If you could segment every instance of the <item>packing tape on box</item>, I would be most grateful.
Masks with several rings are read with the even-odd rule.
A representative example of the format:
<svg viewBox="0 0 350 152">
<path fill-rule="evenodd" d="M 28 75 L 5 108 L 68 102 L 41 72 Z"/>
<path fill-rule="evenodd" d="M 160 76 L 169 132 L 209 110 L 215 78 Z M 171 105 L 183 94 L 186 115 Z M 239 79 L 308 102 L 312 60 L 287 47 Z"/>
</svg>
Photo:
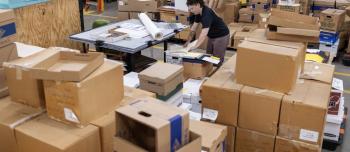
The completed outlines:
<svg viewBox="0 0 350 152">
<path fill-rule="evenodd" d="M 20 119 L 9 125 L 9 127 L 13 129 L 17 126 L 23 123 L 36 117 L 45 112 L 44 110 L 36 113 L 34 113 L 32 114 Z"/>
</svg>

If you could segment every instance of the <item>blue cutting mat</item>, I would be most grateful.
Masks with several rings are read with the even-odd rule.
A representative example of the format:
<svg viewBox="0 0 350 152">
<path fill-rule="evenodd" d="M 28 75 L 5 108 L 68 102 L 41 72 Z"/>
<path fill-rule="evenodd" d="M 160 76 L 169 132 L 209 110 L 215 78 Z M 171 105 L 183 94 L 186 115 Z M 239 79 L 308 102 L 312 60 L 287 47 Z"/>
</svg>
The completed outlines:
<svg viewBox="0 0 350 152">
<path fill-rule="evenodd" d="M 0 0 L 0 9 L 6 9 L 17 8 L 26 6 L 35 4 L 39 3 L 46 2 L 49 0 Z"/>
</svg>

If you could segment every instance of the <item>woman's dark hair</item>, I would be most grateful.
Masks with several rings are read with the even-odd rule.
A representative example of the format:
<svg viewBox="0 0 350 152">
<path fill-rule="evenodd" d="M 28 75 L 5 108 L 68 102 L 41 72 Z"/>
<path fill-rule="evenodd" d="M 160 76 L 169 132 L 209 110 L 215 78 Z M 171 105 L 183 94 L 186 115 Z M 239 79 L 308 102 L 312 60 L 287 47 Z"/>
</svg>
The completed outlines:
<svg viewBox="0 0 350 152">
<path fill-rule="evenodd" d="M 200 4 L 201 7 L 204 7 L 204 1 L 202 0 L 187 0 L 187 3 L 186 3 L 188 6 L 193 5 Z"/>
</svg>

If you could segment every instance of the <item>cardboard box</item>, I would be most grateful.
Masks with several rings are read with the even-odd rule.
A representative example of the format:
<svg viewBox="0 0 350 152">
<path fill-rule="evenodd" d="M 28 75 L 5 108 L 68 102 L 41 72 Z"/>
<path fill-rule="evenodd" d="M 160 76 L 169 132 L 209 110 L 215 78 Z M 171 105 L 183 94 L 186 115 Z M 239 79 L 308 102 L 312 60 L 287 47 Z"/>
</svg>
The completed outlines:
<svg viewBox="0 0 350 152">
<path fill-rule="evenodd" d="M 0 147 L 1 151 L 6 152 L 18 152 L 18 147 L 15 134 L 15 130 L 14 129 L 27 121 L 28 121 L 38 116 L 44 112 L 43 110 L 34 108 L 17 103 L 11 101 L 9 97 L 4 98 L 0 99 L 0 134 L 1 134 L 0 139 Z"/>
<path fill-rule="evenodd" d="M 33 77 L 37 79 L 47 80 L 66 81 L 81 81 L 103 64 L 104 56 L 102 53 L 90 52 L 86 54 L 73 52 L 60 51 L 55 54 L 51 56 L 39 63 L 34 66 L 31 70 Z"/>
<path fill-rule="evenodd" d="M 228 3 L 225 3 L 224 19 L 223 17 L 223 19 L 226 24 L 233 23 L 231 22 L 237 21 L 239 12 L 239 7 L 240 7 L 238 2 L 230 3 L 226 2 Z"/>
<path fill-rule="evenodd" d="M 298 141 L 286 139 L 287 138 L 278 137 L 278 136 L 276 137 L 275 152 L 296 152 L 294 151 L 303 152 L 321 152 L 322 149 L 321 146 L 311 144 Z"/>
<path fill-rule="evenodd" d="M 277 7 L 277 9 L 284 11 L 292 12 L 297 13 L 299 14 L 300 12 L 300 4 L 278 4 Z"/>
<path fill-rule="evenodd" d="M 280 122 L 278 136 L 290 139 L 295 140 L 306 142 L 319 145 L 322 143 L 322 139 L 326 116 L 328 107 L 328 103 L 331 89 L 330 85 L 314 81 L 308 80 L 304 80 L 303 83 L 298 83 L 293 91 L 290 95 L 284 96 L 281 107 Z"/>
<path fill-rule="evenodd" d="M 227 152 L 234 152 L 235 150 L 235 142 L 236 132 L 236 128 L 231 126 L 227 126 L 228 130 L 228 134 L 226 139 L 227 141 L 226 148 Z"/>
<path fill-rule="evenodd" d="M 174 151 L 185 145 L 189 142 L 189 116 L 188 112 L 179 108 L 170 106 L 167 104 L 155 99 L 149 98 L 142 99 L 138 99 L 128 105 L 121 107 L 116 110 L 116 124 L 117 132 L 116 136 L 144 149 L 148 151 L 163 152 L 167 152 Z M 117 151 L 121 151 L 123 149 L 117 149 Z"/>
<path fill-rule="evenodd" d="M 328 112 L 326 120 L 327 122 L 325 126 L 324 133 L 324 139 L 325 139 L 337 142 L 340 140 L 341 128 L 342 124 L 345 119 L 344 118 L 344 102 L 345 102 L 343 97 L 342 97 L 339 102 L 339 109 L 337 110 L 337 114 L 334 115 L 334 112 L 333 114 L 329 114 Z"/>
<path fill-rule="evenodd" d="M 302 77 L 300 78 L 313 80 L 321 82 L 328 84 L 332 84 L 334 71 L 335 71 L 335 66 L 330 64 L 319 63 L 315 62 L 305 62 L 304 71 L 302 75 L 300 76 Z"/>
<path fill-rule="evenodd" d="M 142 148 L 127 141 L 121 138 L 117 137 L 115 137 L 114 140 L 114 151 L 119 150 L 123 152 L 125 151 L 136 152 L 148 152 L 148 151 Z M 194 152 L 201 151 L 201 136 L 198 135 L 192 132 L 190 132 L 190 140 L 188 144 L 177 150 L 174 152 Z"/>
<path fill-rule="evenodd" d="M 15 14 L 13 10 L 11 9 L 1 9 L 0 12 L 0 47 L 2 47 L 10 44 L 11 43 L 16 41 L 16 33 Z"/>
<path fill-rule="evenodd" d="M 157 2 L 159 1 L 151 0 L 128 0 L 127 2 L 125 1 L 120 1 L 118 4 L 118 11 L 122 11 L 139 12 L 157 12 L 157 8 L 159 7 L 160 3 Z"/>
<path fill-rule="evenodd" d="M 117 21 L 121 21 L 128 20 L 130 19 L 129 12 L 124 12 L 118 11 L 117 16 Z"/>
<path fill-rule="evenodd" d="M 266 42 L 253 40 L 246 40 L 239 44 L 237 54 L 237 59 L 236 78 L 238 83 L 255 87 L 267 89 L 278 92 L 287 93 L 293 89 L 299 74 L 302 66 L 300 62 L 303 54 L 303 49 L 297 46 L 289 45 L 278 45 L 271 43 L 267 41 Z M 259 79 L 255 78 L 259 75 Z"/>
<path fill-rule="evenodd" d="M 12 101 L 21 103 L 37 108 L 41 107 L 44 108 L 45 106 L 44 93 L 42 81 L 34 78 L 31 73 L 31 72 L 27 70 L 33 67 L 43 61 L 57 52 L 57 50 L 51 49 L 48 49 L 32 55 L 25 58 L 18 59 L 10 62 L 5 62 L 3 65 L 5 69 L 6 77 L 6 81 L 9 89 L 9 93 Z"/>
<path fill-rule="evenodd" d="M 277 133 L 280 109 L 283 94 L 267 90 L 260 89 L 252 87 L 245 86 L 242 90 L 240 95 L 239 114 L 238 125 L 239 127 L 271 135 L 275 136 Z"/>
<path fill-rule="evenodd" d="M 325 9 L 327 10 L 322 11 L 320 15 L 320 18 L 321 28 L 327 30 L 335 31 L 339 31 L 339 30 L 343 24 L 343 23 L 345 19 L 345 10 L 329 9 Z"/>
<path fill-rule="evenodd" d="M 106 60 L 104 64 L 82 81 L 80 82 L 60 82 L 49 80 L 44 81 L 45 96 L 48 115 L 52 118 L 63 122 L 76 125 L 80 127 L 85 126 L 90 122 L 104 115 L 111 111 L 113 111 L 123 98 L 124 93 L 123 90 L 123 78 L 122 63 Z"/>
<path fill-rule="evenodd" d="M 304 14 L 305 15 L 309 15 L 310 9 L 310 5 L 312 5 L 312 1 L 310 0 L 300 0 L 299 4 L 300 2 L 300 13 Z"/>
<path fill-rule="evenodd" d="M 320 38 L 319 43 L 324 44 L 332 45 L 336 43 L 336 42 L 339 38 L 339 34 L 338 32 L 330 31 L 321 30 L 320 34 Z"/>
<path fill-rule="evenodd" d="M 254 12 L 252 8 L 241 8 L 239 11 L 239 22 L 252 23 L 253 21 Z"/>
<path fill-rule="evenodd" d="M 227 127 L 222 125 L 210 123 L 208 122 L 199 121 L 195 120 L 191 120 L 190 123 L 190 131 L 195 133 L 201 136 L 202 138 L 202 151 L 210 152 L 227 151 L 225 150 L 227 131 L 228 131 Z"/>
<path fill-rule="evenodd" d="M 184 75 L 185 79 L 191 78 L 192 79 L 202 79 L 207 76 L 209 75 L 213 68 L 213 64 L 208 62 L 188 62 L 184 61 L 183 63 L 184 71 Z"/>
<path fill-rule="evenodd" d="M 164 96 L 168 95 L 171 91 L 175 90 L 177 86 L 183 82 L 183 70 L 184 70 L 182 66 L 166 63 L 159 63 L 159 62 L 146 69 L 139 73 L 140 85 L 141 89 L 156 93 L 159 95 Z M 161 71 L 163 72 L 158 72 Z"/>
<path fill-rule="evenodd" d="M 269 17 L 268 23 L 267 38 L 270 39 L 274 39 L 287 41 L 306 42 L 314 42 L 318 41 L 318 38 L 320 34 L 320 26 L 318 18 L 304 15 L 297 14 L 292 12 L 283 11 L 275 9 L 272 9 L 270 19 Z M 295 20 L 299 20 L 296 23 Z"/>
<path fill-rule="evenodd" d="M 17 143 L 19 148 L 19 152 L 36 152 L 40 151 L 51 152 L 68 152 L 73 151 L 96 152 L 100 152 L 101 149 L 100 144 L 99 132 L 97 127 L 89 125 L 84 128 L 77 128 L 73 126 L 66 125 L 62 123 L 55 121 L 51 119 L 46 115 L 42 115 L 37 118 L 27 122 L 15 128 L 16 134 Z"/>
<path fill-rule="evenodd" d="M 275 138 L 274 136 L 261 133 L 245 129 L 239 128 L 237 128 L 236 140 L 235 147 L 235 152 L 245 152 L 262 151 L 267 152 L 272 151 L 274 150 Z"/>
<path fill-rule="evenodd" d="M 238 112 L 239 100 L 240 92 L 243 87 L 242 85 L 238 84 L 234 80 L 235 76 L 236 58 L 236 54 L 228 60 L 228 61 L 224 63 L 220 69 L 205 82 L 203 84 L 200 91 L 200 95 L 202 99 L 202 105 L 203 109 L 208 109 L 217 110 L 218 114 L 216 121 L 218 123 L 230 126 L 237 126 Z"/>
</svg>

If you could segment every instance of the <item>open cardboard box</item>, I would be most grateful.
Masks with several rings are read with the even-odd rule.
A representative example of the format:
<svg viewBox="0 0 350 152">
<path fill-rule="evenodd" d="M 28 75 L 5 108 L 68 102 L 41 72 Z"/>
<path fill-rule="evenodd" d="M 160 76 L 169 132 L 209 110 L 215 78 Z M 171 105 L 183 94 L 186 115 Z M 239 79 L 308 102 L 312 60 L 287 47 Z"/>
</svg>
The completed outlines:
<svg viewBox="0 0 350 152">
<path fill-rule="evenodd" d="M 189 139 L 189 115 L 187 111 L 181 109 L 176 107 L 172 107 L 167 104 L 155 99 L 149 98 L 141 98 L 134 101 L 129 104 L 119 108 L 116 111 L 116 136 L 124 140 L 119 140 L 124 142 L 118 142 L 124 144 L 129 142 L 128 146 L 116 146 L 116 150 L 121 152 L 132 151 L 134 152 L 132 145 L 136 145 L 146 150 L 142 151 L 163 152 L 173 152 L 179 149 L 188 143 Z"/>
<path fill-rule="evenodd" d="M 64 51 L 60 51 L 50 56 L 45 60 L 34 66 L 31 71 L 34 78 L 46 80 L 69 81 L 80 81 L 87 77 L 91 73 L 104 63 L 104 55 L 101 53 L 89 53 L 85 54 L 73 52 Z"/>
<path fill-rule="evenodd" d="M 119 137 L 115 137 L 114 140 L 114 150 L 117 152 L 127 152 L 125 151 L 132 152 L 148 152 L 148 151 L 123 139 Z M 200 152 L 201 150 L 201 136 L 193 132 L 190 132 L 190 138 L 189 143 L 185 145 L 179 149 L 174 152 Z"/>
</svg>

